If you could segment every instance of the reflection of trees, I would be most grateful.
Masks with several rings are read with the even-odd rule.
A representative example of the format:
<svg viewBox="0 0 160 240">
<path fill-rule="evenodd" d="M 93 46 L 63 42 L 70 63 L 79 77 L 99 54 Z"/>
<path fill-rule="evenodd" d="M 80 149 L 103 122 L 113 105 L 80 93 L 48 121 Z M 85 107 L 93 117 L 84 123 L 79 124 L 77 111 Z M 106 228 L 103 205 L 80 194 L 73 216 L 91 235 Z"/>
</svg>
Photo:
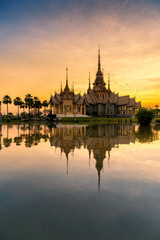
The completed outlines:
<svg viewBox="0 0 160 240">
<path fill-rule="evenodd" d="M 8 146 L 9 148 L 12 142 L 12 138 L 3 138 L 3 145 L 7 148 Z"/>
<path fill-rule="evenodd" d="M 15 142 L 17 146 L 20 146 L 22 142 L 22 136 L 19 136 L 20 134 L 20 124 L 17 125 L 17 130 L 18 136 L 17 137 L 14 137 L 14 144 Z"/>
<path fill-rule="evenodd" d="M 148 143 L 159 139 L 158 134 L 158 132 L 154 132 L 151 127 L 152 126 L 139 126 L 139 130 L 136 132 L 135 133 L 136 140 L 141 143 L 145 143 L 149 142 Z"/>
<path fill-rule="evenodd" d="M 49 130 L 48 132 L 45 126 L 45 129 L 43 125 L 31 123 L 32 124 L 24 123 L 22 124 L 17 124 L 17 136 L 14 137 L 13 140 L 16 145 L 16 146 L 20 146 L 22 142 L 24 142 L 26 147 L 31 147 L 35 145 L 37 145 L 43 140 L 46 142 L 48 139 L 48 134 Z M 7 127 L 7 137 L 5 138 L 3 138 L 3 145 L 6 147 L 10 147 L 10 146 L 12 142 L 12 138 L 9 137 L 9 129 L 13 127 L 13 125 L 10 125 L 8 124 L 3 128 Z M 0 150 L 2 147 L 1 140 L 1 136 L 0 137 Z M 0 134 L 1 135 L 1 133 Z"/>
<path fill-rule="evenodd" d="M 15 137 L 14 140 L 14 144 L 15 142 L 17 146 L 20 146 L 22 142 L 22 136 L 18 137 Z"/>
<path fill-rule="evenodd" d="M 9 129 L 13 127 L 13 125 L 9 124 L 7 124 L 7 137 L 5 138 L 3 138 L 3 145 L 7 148 L 8 146 L 9 148 L 12 142 L 12 138 L 9 138 Z"/>
</svg>

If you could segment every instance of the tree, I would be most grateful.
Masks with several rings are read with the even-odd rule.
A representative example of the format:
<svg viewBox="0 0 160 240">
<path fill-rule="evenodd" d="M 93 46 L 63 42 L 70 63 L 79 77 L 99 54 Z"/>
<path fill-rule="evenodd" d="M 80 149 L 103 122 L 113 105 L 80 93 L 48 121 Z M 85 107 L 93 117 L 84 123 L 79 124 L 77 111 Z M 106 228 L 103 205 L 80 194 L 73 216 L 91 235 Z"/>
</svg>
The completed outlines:
<svg viewBox="0 0 160 240">
<path fill-rule="evenodd" d="M 136 116 L 137 119 L 140 124 L 140 125 L 145 126 L 150 125 L 150 124 L 153 119 L 155 115 L 154 110 L 145 108 L 140 108 L 137 113 Z"/>
<path fill-rule="evenodd" d="M 157 117 L 160 111 L 159 106 L 159 105 L 155 105 L 155 113 Z"/>
<path fill-rule="evenodd" d="M 7 116 L 8 114 L 8 104 L 11 104 L 12 102 L 12 100 L 10 96 L 6 95 L 4 96 L 2 102 L 3 100 L 3 104 L 7 104 Z"/>
<path fill-rule="evenodd" d="M 26 107 L 28 107 L 29 111 L 29 117 L 30 115 L 30 110 L 33 106 L 33 98 L 31 94 L 27 94 L 25 97 L 24 102 L 25 100 Z"/>
<path fill-rule="evenodd" d="M 47 108 L 49 104 L 47 100 L 45 100 L 42 102 L 42 106 L 44 107 L 44 113 L 46 110 L 46 106 Z"/>
<path fill-rule="evenodd" d="M 21 102 L 20 107 L 21 108 L 23 109 L 23 114 L 24 112 L 25 104 L 22 100 Z"/>
<path fill-rule="evenodd" d="M 19 115 L 19 106 L 20 107 L 22 102 L 21 98 L 17 97 L 13 100 L 15 106 L 17 106 L 18 108 L 18 117 Z"/>
<path fill-rule="evenodd" d="M 33 105 L 35 109 L 38 109 L 38 118 L 39 116 L 39 111 L 41 107 L 42 109 L 42 104 L 40 100 L 36 97 L 34 97 Z"/>
</svg>

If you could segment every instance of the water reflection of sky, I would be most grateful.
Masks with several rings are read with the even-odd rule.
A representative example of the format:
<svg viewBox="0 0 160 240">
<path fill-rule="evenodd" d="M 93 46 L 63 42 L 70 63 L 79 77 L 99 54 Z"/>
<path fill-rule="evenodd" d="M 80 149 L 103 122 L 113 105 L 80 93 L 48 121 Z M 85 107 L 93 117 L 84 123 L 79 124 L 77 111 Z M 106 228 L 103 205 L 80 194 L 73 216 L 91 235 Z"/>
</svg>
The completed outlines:
<svg viewBox="0 0 160 240">
<path fill-rule="evenodd" d="M 32 239 L 124 239 L 159 239 L 160 203 L 160 179 L 159 175 L 160 169 L 160 163 L 159 159 L 160 151 L 159 131 L 152 129 L 155 134 L 153 141 L 140 143 L 135 134 L 138 130 L 137 126 L 133 129 L 130 125 L 128 132 L 124 126 L 122 131 L 121 127 L 112 127 L 112 132 L 110 126 L 96 127 L 88 127 L 75 137 L 71 132 L 62 138 L 63 126 L 59 137 L 58 133 L 58 129 L 48 128 L 43 126 L 39 133 L 46 133 L 48 136 L 47 142 L 42 137 L 39 143 L 30 147 L 25 148 L 25 137 L 18 147 L 13 140 L 17 134 L 22 135 L 23 131 L 15 126 L 9 129 L 8 138 L 12 138 L 12 142 L 9 147 L 5 147 L 3 143 L 3 138 L 7 138 L 7 127 L 3 125 L 1 139 L 2 147 L 0 155 L 0 239 Z M 26 129 L 25 136 L 29 134 L 33 134 L 39 130 L 35 129 Z M 110 147 L 113 142 L 113 138 L 116 142 L 118 138 L 120 142 L 110 149 Z M 80 148 L 74 148 L 78 137 Z M 100 186 L 98 186 L 98 175 L 100 172 Z M 102 160 L 104 154 L 103 149 L 107 150 L 105 154 L 106 157 Z M 67 142 L 71 151 L 68 153 Z M 68 154 L 68 161 L 66 157 L 66 151 Z M 108 148 L 109 152 L 110 159 L 108 157 Z M 98 155 L 103 151 L 102 156 Z"/>
</svg>

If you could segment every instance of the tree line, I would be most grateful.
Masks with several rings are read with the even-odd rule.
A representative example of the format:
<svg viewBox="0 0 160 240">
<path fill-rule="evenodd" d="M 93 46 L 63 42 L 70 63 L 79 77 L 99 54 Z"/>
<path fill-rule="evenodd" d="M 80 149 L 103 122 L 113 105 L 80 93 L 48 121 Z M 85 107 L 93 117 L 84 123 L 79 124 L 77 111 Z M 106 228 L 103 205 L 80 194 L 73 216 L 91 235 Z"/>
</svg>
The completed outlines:
<svg viewBox="0 0 160 240">
<path fill-rule="evenodd" d="M 30 94 L 26 94 L 24 100 L 24 101 L 19 97 L 17 97 L 12 101 L 12 98 L 8 95 L 5 95 L 2 100 L 2 103 L 7 105 L 7 116 L 8 114 L 9 104 L 12 104 L 13 101 L 13 103 L 16 107 L 17 105 L 18 113 L 18 117 L 19 115 L 19 110 L 20 108 L 23 109 L 23 113 L 25 108 L 28 109 L 29 115 L 30 115 L 31 108 L 32 109 L 36 109 L 38 110 L 38 114 L 39 116 L 39 111 L 43 106 L 45 111 L 47 106 L 48 108 L 49 102 L 46 100 L 45 100 L 42 102 L 40 101 L 38 97 L 34 97 Z"/>
</svg>

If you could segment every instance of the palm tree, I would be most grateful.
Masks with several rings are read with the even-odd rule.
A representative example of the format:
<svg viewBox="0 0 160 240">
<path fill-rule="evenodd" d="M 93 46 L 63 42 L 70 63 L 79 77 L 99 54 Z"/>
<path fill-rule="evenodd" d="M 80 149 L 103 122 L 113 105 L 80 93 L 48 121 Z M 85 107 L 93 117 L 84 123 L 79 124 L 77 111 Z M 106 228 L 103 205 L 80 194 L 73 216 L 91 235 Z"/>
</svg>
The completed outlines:
<svg viewBox="0 0 160 240">
<path fill-rule="evenodd" d="M 30 115 L 30 110 L 33 106 L 33 98 L 31 94 L 28 94 L 26 95 L 24 100 L 25 100 L 26 107 L 28 107 L 29 111 L 29 117 Z"/>
<path fill-rule="evenodd" d="M 6 95 L 4 96 L 2 102 L 3 100 L 3 104 L 7 104 L 7 116 L 8 114 L 8 104 L 11 104 L 12 102 L 12 100 L 10 96 Z"/>
<path fill-rule="evenodd" d="M 21 108 L 23 109 L 23 114 L 24 112 L 25 104 L 22 100 L 21 102 L 20 107 Z"/>
<path fill-rule="evenodd" d="M 19 107 L 21 106 L 21 102 L 22 102 L 21 98 L 17 97 L 13 100 L 15 106 L 18 106 L 18 117 L 19 115 Z"/>
<path fill-rule="evenodd" d="M 47 100 L 45 100 L 42 102 L 42 106 L 44 107 L 44 112 L 46 112 L 46 106 L 47 108 L 49 104 Z"/>
<path fill-rule="evenodd" d="M 34 97 L 34 101 L 33 105 L 35 109 L 38 109 L 38 118 L 39 116 L 39 111 L 42 106 L 42 104 L 40 100 L 36 97 Z"/>
</svg>

